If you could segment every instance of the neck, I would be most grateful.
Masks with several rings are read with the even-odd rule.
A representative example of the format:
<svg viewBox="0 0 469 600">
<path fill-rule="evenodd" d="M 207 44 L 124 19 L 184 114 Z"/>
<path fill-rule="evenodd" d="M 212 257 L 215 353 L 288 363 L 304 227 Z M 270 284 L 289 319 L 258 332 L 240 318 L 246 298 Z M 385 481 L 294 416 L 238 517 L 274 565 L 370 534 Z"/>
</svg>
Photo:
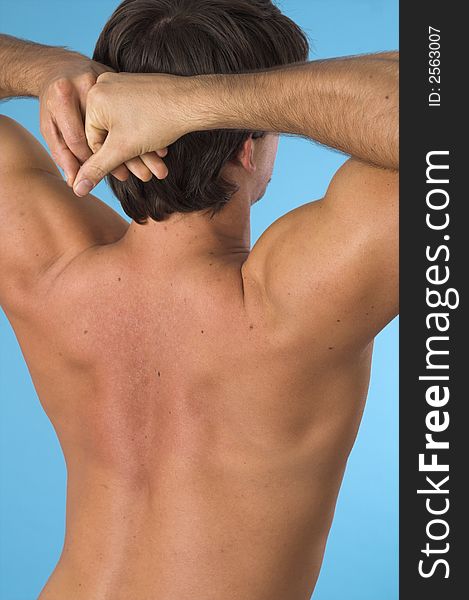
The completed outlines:
<svg viewBox="0 0 469 600">
<path fill-rule="evenodd" d="M 166 260 L 172 256 L 179 258 L 201 258 L 213 256 L 227 257 L 238 254 L 247 255 L 250 250 L 250 214 L 251 204 L 248 197 L 238 192 L 220 212 L 211 217 L 211 213 L 198 212 L 188 213 L 177 213 L 170 215 L 164 222 L 156 222 L 150 219 L 143 226 L 132 221 L 125 238 L 134 250 L 150 258 L 164 254 Z"/>
</svg>

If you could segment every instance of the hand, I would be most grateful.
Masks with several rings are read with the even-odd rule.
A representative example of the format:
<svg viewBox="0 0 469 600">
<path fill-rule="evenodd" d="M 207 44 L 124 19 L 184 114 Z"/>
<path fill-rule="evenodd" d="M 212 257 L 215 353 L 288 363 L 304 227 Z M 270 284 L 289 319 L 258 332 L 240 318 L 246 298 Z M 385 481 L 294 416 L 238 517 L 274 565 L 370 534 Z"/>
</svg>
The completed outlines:
<svg viewBox="0 0 469 600">
<path fill-rule="evenodd" d="M 41 131 L 51 151 L 52 156 L 55 161 L 64 171 L 69 185 L 73 182 L 81 164 L 89 158 L 92 153 L 87 143 L 84 128 L 84 118 L 86 106 L 86 99 L 89 91 L 96 82 L 98 76 L 108 70 L 105 66 L 90 60 L 78 54 L 68 53 L 64 56 L 63 62 L 55 63 L 53 67 L 54 74 L 47 77 L 40 94 L 40 123 Z M 125 167 L 121 167 L 114 172 L 121 179 L 128 178 L 128 172 Z"/>
<path fill-rule="evenodd" d="M 90 90 L 87 98 L 85 130 L 88 144 L 94 153 L 81 167 L 73 185 L 76 194 L 82 196 L 86 194 L 103 178 L 117 166 L 139 156 L 153 175 L 161 179 L 166 178 L 168 171 L 162 159 L 167 153 L 167 147 L 192 129 L 188 129 L 187 108 L 190 104 L 184 94 L 188 78 L 167 75 L 115 73 L 105 73 L 98 77 L 96 85 Z"/>
</svg>

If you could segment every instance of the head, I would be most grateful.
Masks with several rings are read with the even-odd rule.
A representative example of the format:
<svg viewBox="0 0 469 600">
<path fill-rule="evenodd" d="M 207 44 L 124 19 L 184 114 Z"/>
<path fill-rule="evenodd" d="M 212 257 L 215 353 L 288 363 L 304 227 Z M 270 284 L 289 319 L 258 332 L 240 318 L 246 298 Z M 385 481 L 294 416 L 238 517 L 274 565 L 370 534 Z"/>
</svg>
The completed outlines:
<svg viewBox="0 0 469 600">
<path fill-rule="evenodd" d="M 304 33 L 269 0 L 124 0 L 109 19 L 97 42 L 93 58 L 117 71 L 149 73 L 155 72 L 186 76 L 216 73 L 227 74 L 268 68 L 306 60 L 308 55 L 308 43 Z M 109 177 L 110 185 L 128 215 L 138 223 L 145 223 L 149 218 L 159 222 L 174 212 L 207 211 L 213 215 L 222 209 L 241 187 L 255 201 L 263 195 L 271 177 L 278 141 L 277 136 L 265 132 L 215 130 L 188 134 L 173 144 L 165 160 L 170 174 L 165 180 L 154 179 L 144 183 L 132 175 L 125 183 Z"/>
</svg>

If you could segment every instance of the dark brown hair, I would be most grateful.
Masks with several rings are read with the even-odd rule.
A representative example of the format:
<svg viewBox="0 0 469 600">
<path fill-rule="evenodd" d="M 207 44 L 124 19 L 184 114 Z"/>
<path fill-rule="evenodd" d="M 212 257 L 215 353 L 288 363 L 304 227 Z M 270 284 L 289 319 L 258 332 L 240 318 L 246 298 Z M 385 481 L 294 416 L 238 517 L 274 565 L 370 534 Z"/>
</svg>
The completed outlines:
<svg viewBox="0 0 469 600">
<path fill-rule="evenodd" d="M 305 34 L 269 0 L 124 0 L 109 19 L 98 39 L 93 58 L 117 71 L 150 73 L 157 72 L 185 76 L 218 73 L 226 74 L 267 68 L 307 60 L 309 47 Z M 190 212 L 208 209 L 215 213 L 225 205 L 236 191 L 236 185 L 221 178 L 220 171 L 227 161 L 234 159 L 251 132 L 235 130 L 218 130 L 188 134 L 173 144 L 165 160 L 170 173 L 164 181 L 154 177 L 146 184 L 131 174 L 127 182 L 120 182 L 111 176 L 108 181 L 127 215 L 139 223 L 143 223 L 149 218 L 160 221 L 173 212 Z"/>
</svg>

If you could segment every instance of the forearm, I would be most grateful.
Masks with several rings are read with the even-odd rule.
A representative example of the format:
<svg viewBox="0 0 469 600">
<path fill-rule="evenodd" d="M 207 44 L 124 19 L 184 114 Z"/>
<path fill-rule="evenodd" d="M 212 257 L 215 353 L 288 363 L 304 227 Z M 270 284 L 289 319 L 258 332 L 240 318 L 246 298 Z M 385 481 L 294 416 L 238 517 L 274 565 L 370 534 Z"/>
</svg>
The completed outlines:
<svg viewBox="0 0 469 600">
<path fill-rule="evenodd" d="M 40 95 L 44 82 L 49 80 L 53 69 L 57 70 L 59 65 L 65 61 L 73 53 L 62 48 L 46 46 L 27 41 L 20 40 L 11 36 L 0 34 L 0 99 L 29 96 L 36 97 Z"/>
<path fill-rule="evenodd" d="M 198 126 L 207 129 L 235 128 L 293 134 L 310 138 L 320 143 L 337 149 L 371 164 L 394 169 L 398 169 L 398 53 L 387 53 L 367 56 L 311 62 L 268 71 L 236 75 L 211 75 L 195 78 L 195 94 L 198 99 L 194 101 L 199 117 Z"/>
</svg>

